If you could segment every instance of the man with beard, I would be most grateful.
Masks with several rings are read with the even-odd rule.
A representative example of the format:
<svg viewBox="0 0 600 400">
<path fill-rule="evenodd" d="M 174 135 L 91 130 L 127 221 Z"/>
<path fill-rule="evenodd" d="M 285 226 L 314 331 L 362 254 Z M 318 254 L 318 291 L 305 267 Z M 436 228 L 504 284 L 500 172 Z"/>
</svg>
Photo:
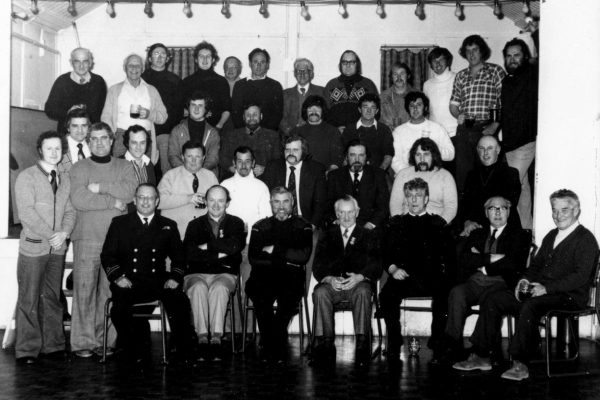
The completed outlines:
<svg viewBox="0 0 600 400">
<path fill-rule="evenodd" d="M 491 110 L 501 108 L 501 93 L 502 81 L 505 75 L 504 70 L 498 65 L 485 62 L 491 56 L 491 50 L 482 37 L 478 35 L 472 35 L 464 39 L 459 54 L 468 61 L 469 67 L 462 70 L 456 75 L 449 105 L 451 114 L 457 119 L 458 125 L 455 139 L 456 161 L 456 182 L 459 193 L 462 194 L 467 173 L 475 166 L 475 146 L 481 135 L 494 135 L 499 128 L 499 121 L 492 118 Z"/>
<path fill-rule="evenodd" d="M 451 223 L 457 213 L 457 194 L 455 181 L 450 173 L 442 167 L 442 161 L 440 152 L 434 141 L 428 138 L 421 138 L 416 141 L 410 150 L 409 157 L 410 166 L 403 169 L 396 175 L 392 189 L 390 201 L 390 212 L 392 216 L 407 213 L 409 209 L 409 205 L 404 193 L 404 184 L 413 179 L 419 177 L 428 183 L 429 193 L 426 210 L 430 213 L 440 215 L 447 223 Z"/>
<path fill-rule="evenodd" d="M 460 200 L 459 215 L 459 220 L 462 224 L 463 230 L 460 236 L 469 236 L 472 231 L 485 225 L 487 221 L 483 205 L 491 196 L 501 196 L 508 200 L 511 204 L 509 220 L 511 224 L 517 227 L 521 227 L 516 205 L 520 192 L 520 184 L 517 170 L 498 158 L 501 151 L 500 145 L 494 136 L 484 136 L 478 141 L 477 148 L 478 156 L 481 164 L 476 167 L 467 175 L 464 193 Z"/>
<path fill-rule="evenodd" d="M 325 97 L 329 111 L 326 121 L 336 127 L 342 132 L 348 124 L 356 123 L 360 115 L 358 111 L 359 101 L 365 94 L 370 93 L 377 95 L 378 93 L 376 86 L 371 80 L 361 75 L 362 71 L 362 67 L 361 62 L 357 54 L 351 50 L 347 50 L 342 53 L 338 66 L 341 75 L 332 79 L 327 83 L 324 92 Z"/>
<path fill-rule="evenodd" d="M 375 283 L 381 274 L 378 240 L 373 232 L 358 225 L 356 219 L 359 213 L 358 202 L 351 196 L 346 195 L 336 201 L 334 206 L 338 223 L 328 228 L 319 239 L 316 252 L 313 274 L 318 283 L 313 292 L 313 302 L 316 312 L 313 323 L 315 346 L 313 356 L 314 362 L 335 360 L 335 345 L 334 305 L 344 301 L 351 302 L 356 340 L 356 364 L 365 365 L 370 358 L 371 344 L 369 338 L 372 304 L 372 293 Z"/>
<path fill-rule="evenodd" d="M 381 169 L 366 164 L 367 154 L 366 145 L 358 139 L 349 142 L 346 148 L 346 166 L 331 172 L 328 176 L 327 185 L 327 193 L 328 203 L 326 220 L 331 223 L 336 220 L 333 206 L 336 200 L 348 195 L 352 195 L 358 203 L 360 210 L 356 223 L 369 230 L 382 226 L 388 215 L 389 199 L 389 192 L 384 173 Z"/>
<path fill-rule="evenodd" d="M 258 104 L 264 116 L 264 126 L 270 130 L 277 131 L 282 118 L 283 106 L 283 89 L 280 83 L 267 76 L 267 73 L 270 67 L 270 56 L 266 49 L 255 48 L 248 56 L 251 70 L 251 77 L 242 79 L 235 84 L 232 97 L 232 115 L 233 123 L 236 128 L 243 128 L 245 121 L 245 115 L 246 105 L 250 103 Z"/>
<path fill-rule="evenodd" d="M 443 349 L 444 329 L 446 324 L 448 292 L 453 279 L 455 252 L 454 242 L 443 218 L 438 215 L 427 213 L 426 208 L 429 199 L 428 183 L 418 177 L 405 183 L 403 189 L 408 205 L 408 213 L 392 217 L 385 227 L 383 250 L 383 266 L 390 275 L 380 294 L 381 310 L 385 320 L 388 334 L 388 361 L 397 363 L 403 341 L 400 326 L 400 304 L 404 298 L 418 296 L 432 296 L 432 314 L 431 335 L 428 345 L 433 351 L 432 364 L 439 358 Z"/>
<path fill-rule="evenodd" d="M 537 133 L 538 83 L 538 71 L 536 66 L 530 63 L 531 54 L 527 45 L 520 39 L 513 39 L 505 45 L 503 50 L 505 65 L 508 75 L 503 79 L 501 96 L 502 102 L 501 122 L 502 132 L 502 144 L 505 151 L 508 165 L 518 170 L 521 184 L 521 193 L 517 206 L 523 229 L 532 229 L 532 196 L 528 172 L 535 156 L 535 142 Z"/>
<path fill-rule="evenodd" d="M 247 146 L 253 150 L 255 163 L 253 169 L 254 175 L 258 177 L 262 175 L 268 162 L 280 158 L 280 139 L 278 133 L 270 129 L 262 127 L 261 124 L 263 117 L 260 106 L 256 104 L 249 104 L 245 106 L 243 115 L 245 126 L 234 130 L 225 135 L 221 139 L 221 146 L 219 156 L 221 174 L 221 178 L 231 177 L 235 172 L 235 165 L 233 161 L 234 150 L 240 146 Z"/>
<path fill-rule="evenodd" d="M 283 90 L 283 101 L 284 105 L 283 112 L 283 116 L 280 125 L 280 130 L 283 135 L 288 135 L 292 129 L 305 124 L 305 119 L 301 117 L 301 111 L 304 101 L 311 95 L 322 96 L 324 87 L 312 84 L 312 80 L 314 77 L 314 67 L 311 61 L 305 58 L 299 58 L 294 63 L 294 75 L 297 81 L 296 86 Z"/>
<path fill-rule="evenodd" d="M 253 269 L 246 285 L 246 291 L 254 305 L 261 335 L 261 359 L 284 362 L 286 355 L 288 324 L 298 308 L 298 303 L 303 294 L 305 275 L 303 266 L 308 260 L 312 251 L 312 230 L 310 224 L 303 219 L 293 214 L 294 199 L 291 193 L 283 187 L 276 187 L 271 192 L 271 204 L 273 216 L 257 222 L 253 227 L 249 247 L 249 258 Z M 276 300 L 277 308 L 273 310 L 273 305 Z"/>
<path fill-rule="evenodd" d="M 290 136 L 296 135 L 304 137 L 308 141 L 308 146 L 311 150 L 311 158 L 325 166 L 328 173 L 342 165 L 342 142 L 338 130 L 334 127 L 323 120 L 327 110 L 324 98 L 317 95 L 310 95 L 306 99 L 302 104 L 301 116 L 307 123 L 293 128 L 290 132 Z"/>
<path fill-rule="evenodd" d="M 300 136 L 290 136 L 285 140 L 284 149 L 285 160 L 281 159 L 269 162 L 261 178 L 270 189 L 280 186 L 286 187 L 294 199 L 293 214 L 303 217 L 315 227 L 321 226 L 325 210 L 326 198 L 325 172 L 322 164 L 306 158 L 309 152 L 306 139 Z"/>
</svg>

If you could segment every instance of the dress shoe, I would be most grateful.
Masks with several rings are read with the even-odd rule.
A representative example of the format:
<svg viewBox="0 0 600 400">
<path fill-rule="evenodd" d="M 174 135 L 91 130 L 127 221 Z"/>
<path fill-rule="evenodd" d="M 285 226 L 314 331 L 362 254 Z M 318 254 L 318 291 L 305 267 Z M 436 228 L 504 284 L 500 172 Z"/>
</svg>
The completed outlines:
<svg viewBox="0 0 600 400">
<path fill-rule="evenodd" d="M 528 367 L 524 364 L 518 361 L 513 361 L 512 367 L 506 371 L 501 375 L 501 378 L 517 381 L 520 381 L 529 378 L 529 372 Z"/>
<path fill-rule="evenodd" d="M 102 357 L 103 355 L 103 347 L 101 346 L 97 346 L 99 347 L 94 348 L 93 353 L 99 357 Z M 114 348 L 110 347 L 107 346 L 106 351 L 106 356 L 108 357 L 113 355 L 114 353 Z"/>
<path fill-rule="evenodd" d="M 75 351 L 75 355 L 78 357 L 83 358 L 87 358 L 92 357 L 94 353 L 93 351 L 88 349 L 83 349 L 85 350 L 81 350 Z"/>
<path fill-rule="evenodd" d="M 474 353 L 472 353 L 467 360 L 455 363 L 452 367 L 455 369 L 463 371 L 471 371 L 475 370 L 488 371 L 492 369 L 492 366 L 489 358 L 485 358 L 481 357 Z"/>
</svg>

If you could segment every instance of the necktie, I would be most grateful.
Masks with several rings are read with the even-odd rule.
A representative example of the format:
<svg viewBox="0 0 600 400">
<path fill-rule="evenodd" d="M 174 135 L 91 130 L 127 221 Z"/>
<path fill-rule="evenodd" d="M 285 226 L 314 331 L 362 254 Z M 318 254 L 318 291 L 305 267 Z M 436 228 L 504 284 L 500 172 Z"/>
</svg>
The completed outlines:
<svg viewBox="0 0 600 400">
<path fill-rule="evenodd" d="M 50 183 L 54 194 L 56 194 L 58 188 L 57 175 L 55 170 L 52 170 L 50 174 L 51 174 L 51 178 Z"/>
<path fill-rule="evenodd" d="M 149 227 L 148 218 L 146 217 L 142 219 L 144 220 L 144 221 L 143 225 L 146 227 Z"/>
<path fill-rule="evenodd" d="M 354 172 L 353 187 L 352 186 L 353 195 L 356 199 L 358 197 L 359 191 L 359 186 L 360 182 L 359 177 L 359 172 Z"/>
<path fill-rule="evenodd" d="M 199 185 L 199 181 L 197 175 L 194 173 L 193 175 L 194 177 L 192 185 L 193 193 L 197 193 L 197 192 Z"/>
<path fill-rule="evenodd" d="M 300 88 L 301 95 L 304 96 L 306 92 L 306 89 L 304 88 Z"/>
<path fill-rule="evenodd" d="M 84 153 L 83 150 L 83 145 L 84 144 L 81 143 L 77 144 L 78 150 L 78 160 L 81 160 L 86 158 Z"/>
<path fill-rule="evenodd" d="M 347 228 L 345 228 L 343 235 L 344 248 L 346 247 L 349 237 L 349 229 Z"/>
<path fill-rule="evenodd" d="M 495 252 L 495 246 L 494 246 L 496 239 L 497 229 L 493 229 L 492 233 L 488 241 L 487 249 L 486 253 L 491 253 Z"/>
<path fill-rule="evenodd" d="M 85 78 L 80 78 L 80 83 L 81 85 L 85 84 L 86 80 L 85 82 Z"/>
<path fill-rule="evenodd" d="M 297 199 L 296 184 L 295 173 L 295 169 L 296 169 L 293 165 L 288 168 L 290 169 L 290 173 L 288 181 L 287 189 L 291 192 L 294 200 L 293 209 L 293 214 L 296 215 L 298 214 Z"/>
</svg>

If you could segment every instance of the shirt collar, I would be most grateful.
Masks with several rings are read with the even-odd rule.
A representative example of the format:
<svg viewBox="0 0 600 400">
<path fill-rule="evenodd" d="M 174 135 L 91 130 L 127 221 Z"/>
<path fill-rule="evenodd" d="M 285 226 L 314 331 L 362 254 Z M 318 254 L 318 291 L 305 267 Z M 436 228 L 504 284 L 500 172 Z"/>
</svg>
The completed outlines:
<svg viewBox="0 0 600 400">
<path fill-rule="evenodd" d="M 346 228 L 340 225 L 340 230 L 343 237 L 343 235 L 345 230 L 348 229 L 348 236 L 349 238 L 352 234 L 356 226 L 356 223 L 350 227 Z"/>
<path fill-rule="evenodd" d="M 86 84 L 91 81 L 91 76 L 90 72 L 87 72 L 83 77 L 77 74 L 73 71 L 72 71 L 70 75 L 71 80 L 77 83 L 78 84 Z M 81 79 L 83 78 L 83 83 L 81 83 Z"/>
<path fill-rule="evenodd" d="M 139 217 L 141 222 L 144 223 L 144 218 L 148 218 L 148 224 L 150 224 L 153 219 L 155 215 L 155 213 L 149 216 L 144 216 L 142 215 L 138 212 L 136 212 L 138 216 Z"/>
<path fill-rule="evenodd" d="M 127 78 L 124 81 L 124 86 L 130 87 L 131 88 L 135 90 L 139 89 L 141 87 L 146 85 L 146 83 L 143 78 L 140 78 L 140 85 L 139 83 L 138 87 L 134 87 L 129 81 Z"/>
<path fill-rule="evenodd" d="M 261 128 L 261 126 L 258 126 L 252 133 L 252 134 L 256 134 Z M 251 133 L 250 129 L 247 127 L 245 127 L 246 133 L 249 134 Z"/>
<path fill-rule="evenodd" d="M 423 210 L 422 212 L 418 214 L 414 214 L 409 211 L 408 214 L 414 217 L 420 217 L 426 214 L 427 213 L 426 210 Z"/>
<path fill-rule="evenodd" d="M 359 119 L 357 123 L 356 124 L 356 129 L 358 129 L 362 126 L 364 126 L 366 128 L 375 127 L 376 130 L 377 128 L 377 120 L 374 120 L 372 125 L 370 126 L 366 126 L 362 123 L 362 119 Z"/>
<path fill-rule="evenodd" d="M 497 230 L 495 237 L 496 238 L 498 238 L 506 227 L 507 225 L 508 224 L 504 224 L 504 225 L 498 228 L 493 227 L 495 226 L 490 225 L 490 234 L 495 230 Z"/>
<path fill-rule="evenodd" d="M 300 161 L 300 162 L 293 166 L 294 168 L 295 166 L 295 169 L 299 171 L 301 169 L 303 161 Z M 288 162 L 286 160 L 286 166 L 288 170 L 289 170 L 289 169 L 292 165 Z"/>
<path fill-rule="evenodd" d="M 307 84 L 303 86 L 299 84 L 297 84 L 297 89 L 298 93 L 302 94 L 300 89 L 303 88 L 305 89 L 305 94 L 307 93 L 309 89 L 310 83 L 307 83 Z"/>
<path fill-rule="evenodd" d="M 264 76 L 255 78 L 254 77 L 253 78 L 251 74 L 250 79 L 251 80 L 255 80 L 253 81 L 262 80 L 266 79 L 267 75 L 266 73 Z"/>
<path fill-rule="evenodd" d="M 126 160 L 131 161 L 138 161 L 131 154 L 129 150 L 127 150 L 124 157 L 125 157 Z M 149 164 L 150 160 L 150 158 L 144 154 L 145 155 L 142 155 L 141 159 L 144 165 L 145 166 L 147 166 Z"/>
<path fill-rule="evenodd" d="M 72 138 L 71 135 L 66 135 L 67 140 L 69 145 L 69 147 L 77 148 L 77 144 L 81 143 L 85 149 L 87 147 L 87 144 L 85 138 L 82 142 L 79 142 Z"/>
</svg>

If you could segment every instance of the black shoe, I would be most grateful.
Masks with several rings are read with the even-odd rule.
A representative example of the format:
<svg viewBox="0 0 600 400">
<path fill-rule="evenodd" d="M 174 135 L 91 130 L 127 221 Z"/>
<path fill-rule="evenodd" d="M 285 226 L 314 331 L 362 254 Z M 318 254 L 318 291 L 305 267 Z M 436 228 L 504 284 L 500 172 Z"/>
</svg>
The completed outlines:
<svg viewBox="0 0 600 400">
<path fill-rule="evenodd" d="M 221 361 L 223 358 L 223 348 L 222 343 L 211 343 L 209 347 L 210 355 L 211 355 L 211 359 L 215 361 Z"/>
<path fill-rule="evenodd" d="M 25 356 L 27 357 L 21 357 L 16 359 L 16 360 L 18 364 L 27 365 L 31 365 L 36 363 L 38 358 L 30 356 Z"/>
<path fill-rule="evenodd" d="M 198 346 L 197 350 L 196 359 L 198 361 L 209 361 L 211 358 L 211 354 L 210 349 L 211 351 L 210 345 L 207 343 L 200 343 Z"/>
</svg>

